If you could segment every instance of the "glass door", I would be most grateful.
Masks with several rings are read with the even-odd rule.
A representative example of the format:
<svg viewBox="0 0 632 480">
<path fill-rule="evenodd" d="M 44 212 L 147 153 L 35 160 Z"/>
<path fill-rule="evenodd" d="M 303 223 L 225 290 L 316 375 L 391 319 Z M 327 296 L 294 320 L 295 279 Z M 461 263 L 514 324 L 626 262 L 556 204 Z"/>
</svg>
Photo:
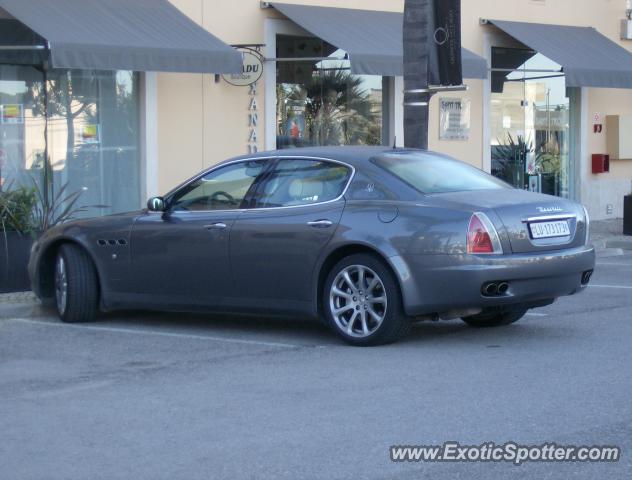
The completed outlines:
<svg viewBox="0 0 632 480">
<path fill-rule="evenodd" d="M 565 84 L 565 79 L 560 66 L 537 52 L 527 49 L 503 48 L 492 48 L 491 140 L 492 174 L 519 188 L 565 197 L 571 197 L 570 186 L 571 159 L 569 135 L 570 127 L 570 103 Z"/>
<path fill-rule="evenodd" d="M 316 37 L 277 35 L 277 57 L 282 60 L 277 61 L 277 148 L 330 145 L 377 145 L 388 143 L 387 118 L 388 81 L 381 76 L 352 74 L 348 54 Z"/>
<path fill-rule="evenodd" d="M 0 190 L 14 190 L 22 187 L 28 189 L 33 188 L 33 179 L 40 184 L 44 167 L 45 137 L 45 119 L 43 95 L 44 84 L 42 71 L 30 66 L 6 65 L 0 64 Z"/>
<path fill-rule="evenodd" d="M 89 217 L 134 210 L 142 205 L 140 194 L 140 82 L 138 72 L 123 71 L 49 70 L 45 78 L 42 68 L 33 66 L 0 64 L 0 191 L 22 190 L 26 195 L 38 189 L 47 206 L 59 214 L 76 198 L 73 217 Z"/>
</svg>

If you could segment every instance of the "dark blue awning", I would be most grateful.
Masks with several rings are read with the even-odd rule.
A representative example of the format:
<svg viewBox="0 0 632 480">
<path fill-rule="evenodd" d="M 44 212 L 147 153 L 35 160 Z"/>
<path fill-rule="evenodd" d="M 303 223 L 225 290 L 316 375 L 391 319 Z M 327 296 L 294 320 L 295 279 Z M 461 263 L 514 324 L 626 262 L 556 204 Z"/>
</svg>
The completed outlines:
<svg viewBox="0 0 632 480">
<path fill-rule="evenodd" d="M 273 2 L 272 6 L 284 15 L 314 35 L 343 50 L 349 54 L 352 72 L 358 74 L 390 76 L 403 76 L 403 13 L 289 4 Z M 462 49 L 463 76 L 467 78 L 482 79 L 487 78 L 487 63 L 485 59 L 466 49 Z"/>
<path fill-rule="evenodd" d="M 592 27 L 582 27 L 516 22 L 496 20 L 486 20 L 530 48 L 549 58 L 561 66 L 566 77 L 566 85 L 570 87 L 587 87 L 632 88 L 632 53 L 600 33 Z"/>
<path fill-rule="evenodd" d="M 242 58 L 238 52 L 215 37 L 185 15 L 167 0 L 0 0 L 0 8 L 44 39 L 50 52 L 50 64 L 55 68 L 213 73 L 239 73 L 242 69 Z"/>
</svg>

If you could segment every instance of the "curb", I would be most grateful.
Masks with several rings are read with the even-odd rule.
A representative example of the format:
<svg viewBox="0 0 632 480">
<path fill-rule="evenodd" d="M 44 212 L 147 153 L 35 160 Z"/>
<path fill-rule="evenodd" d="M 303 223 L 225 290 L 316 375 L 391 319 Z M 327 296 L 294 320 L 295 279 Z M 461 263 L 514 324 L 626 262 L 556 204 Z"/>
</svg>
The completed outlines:
<svg viewBox="0 0 632 480">
<path fill-rule="evenodd" d="M 624 250 L 632 250 L 632 239 L 629 240 L 625 239 L 617 240 L 619 239 L 615 240 L 610 240 L 606 241 L 606 247 L 609 248 L 616 248 Z"/>
<path fill-rule="evenodd" d="M 0 304 L 6 304 L 29 303 L 37 303 L 37 298 L 34 293 L 30 291 L 24 292 L 18 292 L 6 293 L 0 294 Z"/>
<path fill-rule="evenodd" d="M 619 256 L 625 255 L 623 249 L 619 248 L 596 248 L 595 251 L 597 258 L 605 258 Z"/>
</svg>

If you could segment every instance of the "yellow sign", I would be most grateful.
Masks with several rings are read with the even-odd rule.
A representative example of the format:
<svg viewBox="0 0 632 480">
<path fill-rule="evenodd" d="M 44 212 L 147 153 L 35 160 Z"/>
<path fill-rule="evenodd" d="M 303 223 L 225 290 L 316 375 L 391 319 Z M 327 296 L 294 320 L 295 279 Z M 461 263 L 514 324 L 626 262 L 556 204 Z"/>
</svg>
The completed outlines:
<svg viewBox="0 0 632 480">
<path fill-rule="evenodd" d="M 24 109 L 22 104 L 5 104 L 0 106 L 1 113 L 0 117 L 1 123 L 6 124 L 24 124 Z"/>
<path fill-rule="evenodd" d="M 84 143 L 93 144 L 100 143 L 100 129 L 98 124 L 87 124 L 82 127 L 81 133 L 81 139 Z"/>
</svg>

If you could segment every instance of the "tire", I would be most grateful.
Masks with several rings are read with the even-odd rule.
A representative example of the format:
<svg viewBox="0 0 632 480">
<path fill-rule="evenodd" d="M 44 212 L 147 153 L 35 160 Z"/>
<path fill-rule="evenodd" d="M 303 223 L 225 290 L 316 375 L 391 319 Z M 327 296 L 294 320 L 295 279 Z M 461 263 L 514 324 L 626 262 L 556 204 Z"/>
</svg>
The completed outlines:
<svg viewBox="0 0 632 480">
<path fill-rule="evenodd" d="M 55 293 L 55 302 L 60 319 L 66 323 L 87 322 L 92 321 L 96 316 L 98 309 L 99 292 L 97 274 L 92 260 L 84 250 L 76 245 L 70 244 L 64 244 L 59 249 L 55 263 L 54 281 Z M 62 292 L 65 287 L 66 294 L 64 302 Z"/>
<path fill-rule="evenodd" d="M 347 343 L 354 346 L 373 346 L 391 343 L 408 333 L 412 324 L 404 313 L 399 284 L 390 269 L 379 259 L 372 255 L 363 253 L 347 256 L 333 267 L 327 276 L 322 294 L 322 309 L 327 323 L 334 332 Z M 361 271 L 365 290 L 360 288 Z M 351 281 L 352 285 L 346 279 L 345 272 Z"/>
<path fill-rule="evenodd" d="M 463 321 L 471 327 L 484 328 L 504 326 L 514 323 L 521 319 L 526 314 L 528 310 L 512 310 L 510 311 L 502 311 L 486 312 L 476 315 L 462 318 Z"/>
</svg>

